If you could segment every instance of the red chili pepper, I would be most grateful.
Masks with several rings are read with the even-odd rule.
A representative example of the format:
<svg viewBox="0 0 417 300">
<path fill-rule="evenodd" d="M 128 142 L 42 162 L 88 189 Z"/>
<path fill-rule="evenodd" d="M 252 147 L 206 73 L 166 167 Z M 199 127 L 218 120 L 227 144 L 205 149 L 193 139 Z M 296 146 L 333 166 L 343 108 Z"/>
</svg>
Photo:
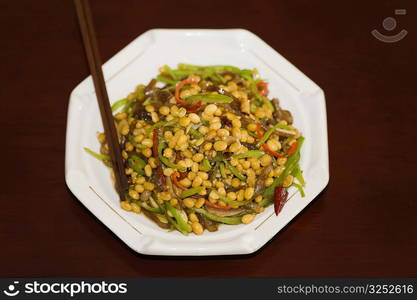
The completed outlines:
<svg viewBox="0 0 417 300">
<path fill-rule="evenodd" d="M 159 158 L 158 153 L 158 130 L 156 127 L 153 131 L 153 135 L 152 138 L 153 144 L 152 149 L 153 155 L 156 160 L 157 166 L 157 172 L 160 179 L 161 183 L 165 185 L 166 183 L 166 179 L 163 173 L 163 172 Z"/>
<path fill-rule="evenodd" d="M 286 188 L 279 186 L 278 185 L 275 189 L 274 200 L 274 210 L 276 215 L 278 215 L 281 211 L 287 200 L 288 196 L 288 192 Z"/>
<path fill-rule="evenodd" d="M 175 90 L 175 98 L 177 103 L 183 105 L 187 104 L 186 103 L 185 101 L 180 98 L 180 91 L 182 87 L 186 84 L 192 84 L 195 82 L 191 80 L 183 80 L 179 82 L 178 83 Z"/>
<path fill-rule="evenodd" d="M 291 146 L 287 153 L 288 155 L 288 156 L 293 154 L 296 150 L 298 147 L 298 142 L 294 142 Z"/>
<path fill-rule="evenodd" d="M 193 113 L 198 112 L 201 107 L 202 103 L 203 102 L 199 101 L 193 104 L 189 104 L 183 105 L 186 109 L 188 113 Z"/>
<path fill-rule="evenodd" d="M 205 202 L 206 205 L 211 207 L 214 208 L 224 210 L 228 210 L 232 208 L 229 206 L 224 206 L 218 205 L 207 200 Z"/>
<path fill-rule="evenodd" d="M 263 81 L 260 81 L 256 83 L 256 84 L 258 88 L 261 88 L 261 91 L 260 92 L 262 96 L 267 96 L 269 92 L 268 87 L 268 83 L 267 83 Z"/>
<path fill-rule="evenodd" d="M 178 181 L 178 179 L 177 179 L 180 175 L 181 174 L 177 171 L 174 171 L 171 176 L 171 179 L 176 186 L 181 189 L 185 189 Z"/>
<path fill-rule="evenodd" d="M 182 172 L 178 171 L 179 175 L 179 179 L 181 180 L 187 177 L 188 173 L 186 172 Z"/>
<path fill-rule="evenodd" d="M 261 126 L 260 124 L 256 124 L 256 130 L 258 138 L 258 139 L 262 139 L 263 135 L 261 130 Z"/>
<path fill-rule="evenodd" d="M 275 157 L 281 158 L 286 156 L 284 156 L 284 155 L 274 151 L 271 149 L 270 148 L 267 144 L 263 144 L 262 147 L 266 152 Z"/>
<path fill-rule="evenodd" d="M 180 98 L 180 91 L 183 86 L 187 84 L 193 84 L 198 83 L 195 81 L 190 79 L 186 79 L 179 82 L 176 87 L 175 94 L 175 98 L 177 103 L 185 108 L 186 108 L 188 113 L 194 113 L 198 111 L 201 107 L 202 104 L 201 101 L 191 104 L 192 103 L 188 103 Z"/>
</svg>

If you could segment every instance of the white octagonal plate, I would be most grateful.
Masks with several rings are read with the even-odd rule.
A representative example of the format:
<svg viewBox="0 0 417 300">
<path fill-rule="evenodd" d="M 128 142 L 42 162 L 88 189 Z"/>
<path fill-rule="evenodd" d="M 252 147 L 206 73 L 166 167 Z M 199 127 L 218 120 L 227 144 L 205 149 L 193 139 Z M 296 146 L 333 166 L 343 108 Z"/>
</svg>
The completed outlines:
<svg viewBox="0 0 417 300">
<path fill-rule="evenodd" d="M 302 153 L 301 164 L 307 184 L 305 190 L 306 195 L 303 199 L 295 190 L 290 191 L 291 198 L 278 216 L 274 215 L 272 205 L 257 216 L 252 224 L 235 226 L 221 225 L 218 232 L 206 232 L 199 236 L 194 235 L 184 236 L 178 232 L 168 232 L 160 228 L 144 216 L 126 212 L 119 207 L 118 198 L 112 183 L 109 170 L 100 162 L 84 152 L 82 147 L 88 147 L 96 151 L 100 148 L 95 133 L 103 130 L 91 76 L 87 78 L 71 92 L 67 124 L 65 173 L 67 185 L 76 197 L 103 223 L 131 248 L 139 253 L 157 255 L 219 255 L 246 254 L 254 252 L 261 247 L 309 204 L 327 185 L 329 178 L 326 115 L 324 93 L 320 88 L 278 53 L 254 34 L 243 29 L 221 30 L 175 30 L 155 29 L 142 34 L 102 66 L 111 102 L 124 97 L 140 83 L 146 83 L 158 73 L 158 68 L 166 64 L 174 67 L 180 62 L 203 65 L 224 64 L 250 69 L 257 68 L 261 76 L 269 82 L 270 96 L 279 98 L 283 108 L 292 111 L 295 126 L 300 129 L 305 137 Z"/>
</svg>

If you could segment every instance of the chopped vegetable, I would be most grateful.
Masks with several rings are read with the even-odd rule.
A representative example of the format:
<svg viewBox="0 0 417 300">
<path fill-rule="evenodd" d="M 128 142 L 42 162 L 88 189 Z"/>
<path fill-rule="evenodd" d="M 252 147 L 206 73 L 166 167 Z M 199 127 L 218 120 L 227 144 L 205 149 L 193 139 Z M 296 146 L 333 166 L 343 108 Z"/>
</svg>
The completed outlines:
<svg viewBox="0 0 417 300">
<path fill-rule="evenodd" d="M 269 187 L 265 189 L 264 193 L 263 194 L 264 199 L 262 203 L 263 207 L 269 204 L 269 199 L 270 199 L 274 192 L 275 187 L 282 183 L 283 180 L 296 168 L 297 168 L 300 157 L 300 150 L 304 140 L 303 136 L 298 139 L 298 146 L 294 154 L 287 159 L 284 170 L 279 177 L 277 177 Z"/>
<path fill-rule="evenodd" d="M 226 224 L 231 225 L 236 225 L 241 224 L 241 217 L 222 217 L 216 216 L 207 212 L 206 210 L 200 208 L 199 210 L 198 208 L 193 210 L 201 214 L 210 220 L 217 222 Z"/>
<path fill-rule="evenodd" d="M 194 112 L 198 110 L 201 106 L 201 102 L 197 102 L 197 103 L 191 105 L 182 99 L 180 97 L 180 92 L 183 86 L 189 84 L 189 85 L 197 83 L 193 80 L 188 80 L 190 79 L 186 80 L 183 80 L 178 83 L 176 87 L 175 94 L 175 98 L 177 103 L 185 107 L 186 107 L 188 112 Z"/>
<path fill-rule="evenodd" d="M 259 81 L 256 83 L 257 87 L 261 88 L 261 91 L 260 92 L 262 96 L 267 96 L 269 92 L 268 88 L 268 84 L 265 82 L 263 81 Z"/>
<path fill-rule="evenodd" d="M 294 142 L 291 146 L 287 153 L 288 156 L 292 155 L 296 150 L 298 146 L 298 142 Z"/>
<path fill-rule="evenodd" d="M 209 160 L 206 158 L 205 157 L 202 161 L 202 167 L 204 171 L 208 171 L 212 168 L 211 167 Z"/>
<path fill-rule="evenodd" d="M 145 209 L 151 212 L 160 214 L 161 212 L 162 214 L 162 210 L 159 208 L 152 207 L 147 204 L 148 203 L 142 202 L 138 202 L 139 205 Z"/>
<path fill-rule="evenodd" d="M 197 194 L 202 191 L 204 187 L 202 186 L 198 187 L 197 187 L 189 189 L 184 191 L 180 194 L 180 198 L 182 198 L 183 199 L 194 195 Z"/>
<path fill-rule="evenodd" d="M 228 197 L 222 195 L 217 192 L 217 194 L 220 200 L 221 200 L 227 204 L 232 207 L 238 207 L 246 204 L 249 201 L 242 202 L 231 200 L 227 198 Z"/>
<path fill-rule="evenodd" d="M 238 178 L 243 181 L 246 180 L 246 177 L 242 174 L 234 167 L 228 163 L 227 162 L 227 167 L 232 173 L 232 174 Z"/>
<path fill-rule="evenodd" d="M 259 158 L 265 154 L 265 152 L 261 150 L 249 150 L 247 151 L 233 156 L 233 158 L 237 159 L 246 158 Z"/>
<path fill-rule="evenodd" d="M 167 158 L 162 155 L 162 152 L 165 147 L 165 143 L 163 141 L 159 141 L 157 148 L 158 147 L 159 158 L 162 163 L 168 167 L 182 171 L 180 172 L 185 172 L 186 170 L 186 168 L 177 164 L 173 163 L 167 159 Z"/>
<path fill-rule="evenodd" d="M 84 147 L 84 150 L 91 155 L 96 158 L 103 161 L 111 161 L 111 160 L 110 156 L 97 153 L 86 147 Z"/>
<path fill-rule="evenodd" d="M 185 100 L 190 101 L 195 100 L 199 100 L 205 103 L 229 103 L 233 102 L 233 98 L 230 97 L 225 95 L 217 94 L 198 94 L 187 97 Z"/>
<path fill-rule="evenodd" d="M 115 111 L 119 108 L 124 105 L 129 101 L 128 98 L 124 98 L 122 99 L 121 99 L 112 104 L 111 109 L 113 110 L 111 111 Z"/>
<path fill-rule="evenodd" d="M 225 172 L 225 167 L 223 162 L 220 162 L 219 165 L 220 175 L 221 173 L 222 178 L 227 178 L 227 176 Z"/>
<path fill-rule="evenodd" d="M 144 170 L 142 169 L 146 166 L 146 162 L 143 159 L 138 156 L 134 155 L 133 155 L 127 159 L 129 167 L 133 169 L 133 171 L 137 172 L 139 176 L 140 175 L 144 175 Z"/>
<path fill-rule="evenodd" d="M 197 139 L 199 139 L 204 137 L 204 135 L 200 133 L 200 132 L 195 129 L 191 127 L 189 131 L 190 135 L 191 133 L 192 138 Z"/>
<path fill-rule="evenodd" d="M 174 171 L 171 176 L 171 179 L 172 181 L 175 185 L 176 186 L 181 189 L 185 189 L 185 187 L 184 187 L 178 182 L 178 178 L 180 175 L 178 171 Z"/>
<path fill-rule="evenodd" d="M 213 208 L 224 210 L 229 210 L 232 208 L 229 206 L 224 206 L 213 203 L 207 200 L 205 201 L 205 205 Z"/>
<path fill-rule="evenodd" d="M 302 197 L 305 197 L 305 193 L 303 187 L 300 185 L 296 183 L 292 183 L 292 186 L 296 187 L 299 191 Z"/>
<path fill-rule="evenodd" d="M 279 158 L 284 157 L 286 156 L 270 149 L 270 148 L 267 144 L 263 144 L 265 145 L 262 145 L 262 148 L 269 154 L 273 156 Z"/>
<path fill-rule="evenodd" d="M 181 232 L 186 235 L 192 231 L 191 226 L 187 223 L 176 209 L 168 202 L 165 203 L 167 209 L 173 216 L 177 222 L 178 224 L 178 226 Z"/>
</svg>

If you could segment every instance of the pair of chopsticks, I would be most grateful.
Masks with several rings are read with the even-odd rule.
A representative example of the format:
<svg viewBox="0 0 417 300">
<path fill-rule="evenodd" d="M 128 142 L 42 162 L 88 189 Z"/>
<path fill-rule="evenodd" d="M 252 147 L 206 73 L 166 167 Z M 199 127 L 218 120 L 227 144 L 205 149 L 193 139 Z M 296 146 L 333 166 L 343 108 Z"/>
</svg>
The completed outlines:
<svg viewBox="0 0 417 300">
<path fill-rule="evenodd" d="M 121 147 L 118 140 L 118 137 L 107 92 L 102 69 L 102 65 L 94 29 L 88 0 L 74 0 L 84 44 L 85 51 L 93 80 L 101 116 L 112 163 L 116 184 L 116 189 L 120 197 L 120 201 L 124 200 L 128 185 L 127 179 L 125 173 L 124 166 L 121 154 Z"/>
</svg>

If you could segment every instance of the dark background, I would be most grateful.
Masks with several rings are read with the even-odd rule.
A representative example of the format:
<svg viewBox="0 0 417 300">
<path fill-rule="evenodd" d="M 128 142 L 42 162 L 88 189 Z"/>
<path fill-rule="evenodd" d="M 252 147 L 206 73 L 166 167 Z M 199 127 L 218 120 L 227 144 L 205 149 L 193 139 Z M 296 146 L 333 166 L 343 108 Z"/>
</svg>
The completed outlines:
<svg viewBox="0 0 417 300">
<path fill-rule="evenodd" d="M 223 276 L 332 277 L 339 276 L 360 277 L 417 276 L 417 225 L 415 140 L 417 52 L 416 1 L 404 1 L 142 1 L 90 0 L 103 61 L 107 60 L 144 31 L 153 28 L 245 28 L 257 34 L 325 90 L 327 104 L 330 159 L 330 184 L 311 205 L 257 253 L 246 256 L 218 257 L 153 257 L 135 254 L 84 208 L 66 187 L 64 179 L 64 160 L 66 117 L 69 94 L 76 85 L 89 75 L 73 4 L 70 0 L 2 1 L 0 5 L 1 68 L 0 107 L 1 161 L 0 182 L 0 276 Z M 376 28 L 386 34 L 393 34 L 404 28 L 409 32 L 405 39 L 393 44 L 382 43 L 371 36 L 370 31 Z M 399 25 L 391 33 L 382 29 L 382 20 L 389 16 L 395 17 Z M 393 11 L 398 8 L 407 9 L 407 16 L 395 16 Z"/>
</svg>

